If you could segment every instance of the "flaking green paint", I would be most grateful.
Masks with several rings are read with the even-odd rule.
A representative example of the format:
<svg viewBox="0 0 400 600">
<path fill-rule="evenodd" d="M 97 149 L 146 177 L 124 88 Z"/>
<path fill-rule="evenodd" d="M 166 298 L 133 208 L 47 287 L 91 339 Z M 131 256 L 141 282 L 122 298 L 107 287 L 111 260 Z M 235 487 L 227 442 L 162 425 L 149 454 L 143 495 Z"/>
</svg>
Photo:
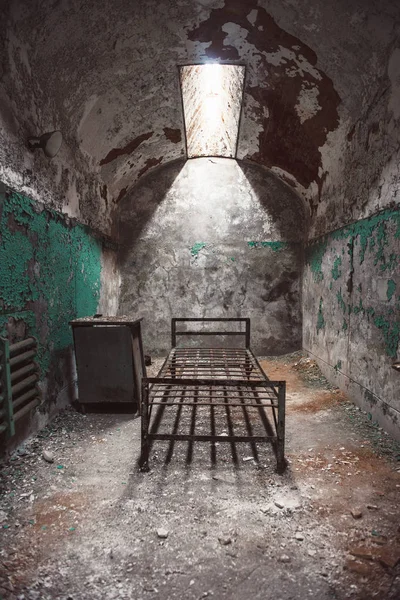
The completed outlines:
<svg viewBox="0 0 400 600">
<path fill-rule="evenodd" d="M 193 257 L 197 258 L 201 250 L 206 247 L 206 243 L 204 242 L 197 242 L 191 247 L 190 251 L 192 256 Z"/>
<path fill-rule="evenodd" d="M 342 264 L 342 260 L 340 256 L 337 256 L 334 261 L 333 267 L 331 272 L 332 274 L 333 279 L 336 280 L 340 278 L 342 274 L 342 270 L 341 272 L 340 267 Z"/>
<path fill-rule="evenodd" d="M 367 251 L 374 254 L 374 264 L 379 266 L 381 271 L 392 269 L 396 263 L 398 256 L 395 252 L 388 255 L 387 250 L 389 245 L 388 238 L 388 226 L 390 222 L 396 225 L 395 239 L 400 238 L 400 209 L 393 209 L 383 211 L 366 219 L 363 219 L 333 232 L 327 236 L 334 240 L 352 239 L 360 244 L 359 263 L 362 264 Z"/>
<path fill-rule="evenodd" d="M 74 318 L 94 314 L 97 309 L 100 292 L 101 258 L 101 242 L 80 224 L 68 225 L 63 216 L 52 210 L 37 208 L 31 200 L 17 193 L 11 193 L 0 196 L 0 330 L 4 334 L 6 325 L 10 318 L 25 321 L 29 335 L 33 335 L 39 339 L 38 359 L 43 377 L 48 370 L 53 353 L 65 349 L 73 342 L 68 322 Z"/>
<path fill-rule="evenodd" d="M 364 309 L 362 300 L 360 297 L 358 305 L 353 305 L 352 308 L 352 312 L 357 315 L 358 314 L 363 313 L 363 314 L 365 313 L 365 309 Z"/>
<path fill-rule="evenodd" d="M 328 243 L 328 239 L 320 238 L 322 239 L 313 242 L 306 248 L 305 257 L 306 263 L 310 268 L 313 275 L 314 282 L 321 282 L 324 278 L 322 270 L 322 262 L 326 252 Z"/>
<path fill-rule="evenodd" d="M 393 223 L 396 227 L 395 238 L 400 239 L 400 209 L 391 209 L 380 212 L 366 219 L 363 219 L 345 227 L 339 229 L 310 243 L 306 250 L 306 261 L 314 275 L 315 282 L 323 280 L 322 266 L 322 262 L 327 249 L 329 240 L 348 240 L 348 255 L 352 256 L 354 244 L 360 244 L 359 263 L 362 264 L 364 260 L 366 252 L 368 251 L 374 254 L 374 264 L 379 265 L 380 271 L 385 271 L 394 268 L 400 258 L 398 254 L 392 252 L 388 254 L 387 250 L 389 246 L 388 237 L 388 224 Z"/>
<path fill-rule="evenodd" d="M 346 312 L 346 305 L 343 298 L 341 288 L 340 289 L 336 295 L 338 304 L 339 306 L 342 310 L 345 315 Z"/>
<path fill-rule="evenodd" d="M 396 358 L 397 352 L 400 336 L 400 326 L 398 322 L 391 322 L 381 314 L 374 319 L 374 323 L 377 328 L 381 330 L 384 338 L 386 350 L 387 355 L 392 358 Z"/>
<path fill-rule="evenodd" d="M 337 373 L 340 369 L 341 371 L 342 365 L 342 361 L 339 359 L 334 367 L 334 369 Z"/>
<path fill-rule="evenodd" d="M 396 283 L 393 279 L 389 279 L 387 283 L 387 298 L 390 302 L 396 290 Z"/>
<path fill-rule="evenodd" d="M 306 261 L 315 283 L 320 283 L 331 274 L 331 280 L 326 282 L 325 290 L 327 294 L 335 292 L 338 305 L 345 315 L 354 315 L 360 318 L 367 318 L 376 327 L 380 330 L 385 342 L 385 350 L 389 357 L 395 357 L 399 340 L 398 334 L 400 326 L 399 315 L 400 304 L 398 297 L 395 306 L 383 306 L 377 314 L 374 307 L 364 305 L 366 298 L 362 294 L 361 282 L 357 286 L 358 293 L 355 302 L 351 300 L 353 294 L 352 287 L 353 276 L 357 277 L 358 267 L 364 263 L 367 253 L 370 259 L 369 264 L 376 268 L 376 277 L 381 277 L 384 272 L 389 276 L 394 273 L 400 260 L 400 254 L 396 240 L 400 239 L 400 210 L 396 208 L 383 211 L 326 235 L 310 243 L 306 251 Z M 343 274 L 343 263 L 339 255 L 343 256 L 346 245 L 349 258 L 349 265 L 346 271 L 346 284 L 350 301 L 347 305 L 342 297 L 342 288 L 337 291 L 334 284 Z M 395 279 L 388 279 L 387 290 L 387 303 L 392 300 L 396 292 L 396 284 Z M 332 268 L 328 270 L 325 261 L 325 256 L 328 251 L 336 253 Z M 342 332 L 346 332 L 349 326 L 347 320 L 343 319 Z M 345 242 L 342 248 L 332 245 L 336 240 Z M 322 323 L 319 311 L 317 320 Z"/>
</svg>

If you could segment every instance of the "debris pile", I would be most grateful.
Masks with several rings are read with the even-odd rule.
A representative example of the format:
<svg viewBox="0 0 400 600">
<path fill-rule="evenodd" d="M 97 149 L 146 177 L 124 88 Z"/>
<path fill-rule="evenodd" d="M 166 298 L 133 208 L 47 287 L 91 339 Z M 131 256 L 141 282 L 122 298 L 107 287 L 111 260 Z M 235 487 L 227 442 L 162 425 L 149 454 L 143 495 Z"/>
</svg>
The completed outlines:
<svg viewBox="0 0 400 600">
<path fill-rule="evenodd" d="M 315 360 L 311 359 L 307 357 L 303 357 L 293 364 L 292 368 L 298 372 L 308 384 L 314 387 L 321 387 L 325 389 L 336 389 L 336 386 L 333 385 L 325 378 Z"/>
</svg>

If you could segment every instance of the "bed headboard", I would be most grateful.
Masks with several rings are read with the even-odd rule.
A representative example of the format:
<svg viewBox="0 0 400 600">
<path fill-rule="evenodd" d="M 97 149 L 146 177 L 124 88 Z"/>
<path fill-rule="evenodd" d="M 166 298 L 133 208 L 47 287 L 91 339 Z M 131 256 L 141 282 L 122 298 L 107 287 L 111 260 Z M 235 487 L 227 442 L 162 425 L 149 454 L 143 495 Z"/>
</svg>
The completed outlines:
<svg viewBox="0 0 400 600">
<path fill-rule="evenodd" d="M 229 336 L 235 335 L 245 337 L 245 347 L 250 349 L 250 318 L 171 318 L 171 342 L 172 348 L 176 348 L 176 342 L 177 336 L 214 336 L 218 335 Z M 231 331 L 207 330 L 196 331 L 192 330 L 177 331 L 177 323 L 189 323 L 197 322 L 195 323 L 210 323 L 217 324 L 230 322 L 231 323 L 237 323 L 239 326 L 239 330 Z M 243 322 L 245 325 L 245 330 L 241 332 L 240 326 Z"/>
</svg>

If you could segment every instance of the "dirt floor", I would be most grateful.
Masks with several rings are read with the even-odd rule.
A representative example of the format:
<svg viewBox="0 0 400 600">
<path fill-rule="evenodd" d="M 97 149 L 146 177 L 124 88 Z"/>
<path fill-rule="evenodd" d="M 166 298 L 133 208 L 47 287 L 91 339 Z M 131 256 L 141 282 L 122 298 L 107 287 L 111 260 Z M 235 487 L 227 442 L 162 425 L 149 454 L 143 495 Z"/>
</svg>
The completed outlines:
<svg viewBox="0 0 400 600">
<path fill-rule="evenodd" d="M 312 361 L 296 355 L 261 361 L 270 379 L 287 380 L 287 469 L 284 475 L 277 475 L 273 450 L 265 445 L 189 443 L 155 442 L 150 456 L 150 473 L 139 473 L 140 421 L 128 415 L 82 414 L 69 409 L 55 419 L 50 426 L 31 439 L 2 464 L 0 510 L 0 598 L 5 599 L 161 599 L 294 600 L 341 600 L 400 599 L 400 447 L 340 392 L 328 384 Z M 208 417 L 199 410 L 195 427 L 204 428 Z M 45 462 L 43 451 L 54 453 L 54 463 Z M 166 427 L 175 425 L 174 415 L 165 416 Z M 233 426 L 239 425 L 240 413 L 232 413 Z M 228 429 L 220 414 L 219 434 Z"/>
</svg>

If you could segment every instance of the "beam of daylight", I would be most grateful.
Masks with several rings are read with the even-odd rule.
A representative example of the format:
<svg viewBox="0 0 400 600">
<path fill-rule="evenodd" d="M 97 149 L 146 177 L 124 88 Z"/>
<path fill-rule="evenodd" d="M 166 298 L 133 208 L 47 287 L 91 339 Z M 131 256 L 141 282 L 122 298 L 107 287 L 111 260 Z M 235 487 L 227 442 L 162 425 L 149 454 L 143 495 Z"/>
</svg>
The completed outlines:
<svg viewBox="0 0 400 600">
<path fill-rule="evenodd" d="M 180 70 L 183 103 L 187 142 L 188 158 L 207 156 L 235 157 L 243 90 L 245 67 L 236 65 L 224 65 L 209 63 L 211 64 L 182 66 Z"/>
</svg>

